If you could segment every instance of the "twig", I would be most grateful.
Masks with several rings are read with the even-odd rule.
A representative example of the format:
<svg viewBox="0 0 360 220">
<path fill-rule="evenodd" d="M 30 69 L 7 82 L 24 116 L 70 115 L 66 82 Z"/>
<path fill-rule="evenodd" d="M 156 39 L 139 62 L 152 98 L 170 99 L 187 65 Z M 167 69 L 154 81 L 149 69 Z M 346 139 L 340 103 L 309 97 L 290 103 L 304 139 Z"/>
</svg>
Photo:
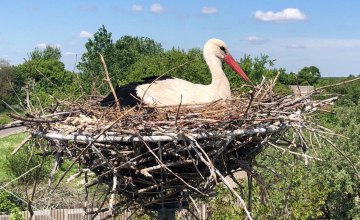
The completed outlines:
<svg viewBox="0 0 360 220">
<path fill-rule="evenodd" d="M 25 108 L 22 102 L 22 98 L 21 100 L 18 94 L 14 88 L 11 81 L 10 81 L 8 77 L 8 82 L 13 92 L 14 93 L 15 93 L 16 98 L 17 96 L 18 102 L 23 109 L 24 111 L 25 109 Z"/>
<path fill-rule="evenodd" d="M 185 138 L 186 136 L 191 142 L 190 141 L 190 146 L 194 149 L 198 156 L 204 164 L 206 164 L 210 171 L 211 175 L 212 176 L 214 181 L 217 183 L 217 180 L 215 172 L 215 168 L 209 157 L 206 152 L 205 152 L 194 138 L 188 134 L 185 134 Z M 196 148 L 200 150 L 201 152 L 201 153 L 196 150 Z M 202 156 L 203 154 L 206 158 L 206 159 Z"/>
<path fill-rule="evenodd" d="M 250 98 L 249 103 L 245 111 L 244 116 L 246 119 L 249 110 L 251 107 L 253 101 L 254 95 L 253 91 L 250 91 Z"/>
<path fill-rule="evenodd" d="M 24 122 L 19 120 L 18 121 L 14 121 L 10 123 L 3 125 L 0 126 L 0 130 L 11 128 L 17 127 L 24 126 Z"/>
<path fill-rule="evenodd" d="M 350 83 L 355 81 L 360 80 L 360 77 L 357 77 L 357 78 L 349 80 L 348 80 L 338 83 L 333 84 L 320 87 L 319 87 L 313 90 L 315 91 L 312 92 L 316 92 L 322 90 L 326 88 L 338 86 L 344 84 Z"/>
<path fill-rule="evenodd" d="M 179 117 L 179 113 L 182 102 L 182 94 L 180 97 L 180 102 L 176 113 L 175 124 L 176 128 L 178 126 L 177 123 Z"/>
<path fill-rule="evenodd" d="M 196 210 L 200 217 L 201 213 L 201 212 L 197 205 L 195 201 L 190 194 L 189 197 L 194 206 Z"/>
<path fill-rule="evenodd" d="M 288 153 L 304 157 L 304 158 L 308 158 L 320 161 L 324 161 L 321 159 L 316 157 L 308 156 L 308 155 L 295 152 L 288 149 L 283 148 L 276 145 L 270 142 L 267 144 L 269 144 L 273 147 L 277 149 L 279 149 L 283 151 L 284 152 L 288 152 Z"/>
<path fill-rule="evenodd" d="M 12 155 L 16 154 L 18 150 L 28 142 L 32 136 L 30 135 L 29 135 L 19 144 L 18 144 L 16 148 L 12 151 L 11 155 Z"/>
<path fill-rule="evenodd" d="M 106 76 L 106 80 L 108 83 L 113 95 L 115 99 L 116 105 L 119 112 L 120 112 L 121 109 L 120 108 L 121 104 L 118 98 L 114 88 L 111 82 L 111 81 L 108 71 L 107 66 L 104 59 L 103 55 L 99 53 L 100 59 L 103 65 L 105 72 Z"/>
<path fill-rule="evenodd" d="M 267 89 L 263 95 L 260 99 L 261 100 L 263 100 L 264 97 L 273 90 L 274 85 L 275 87 L 276 81 L 277 81 L 279 76 L 281 73 L 279 70 L 275 78 L 271 83 L 271 84 Z"/>
<path fill-rule="evenodd" d="M 115 211 L 114 206 L 116 201 L 115 200 L 115 194 L 117 190 L 116 191 L 118 181 L 117 180 L 117 171 L 115 168 L 113 171 L 113 184 L 110 197 L 109 203 L 109 207 L 113 217 L 115 215 Z"/>
<path fill-rule="evenodd" d="M 19 115 L 21 115 L 19 113 L 6 102 L 3 100 L 1 100 L 4 104 L 14 112 Z"/>
<path fill-rule="evenodd" d="M 219 170 L 215 168 L 215 171 L 218 176 L 219 176 L 222 181 L 232 193 L 233 195 L 237 197 L 237 198 L 240 202 L 249 220 L 252 220 L 251 214 L 248 210 L 244 201 L 241 197 L 230 185 L 230 184 L 220 172 Z"/>
<path fill-rule="evenodd" d="M 49 123 L 62 121 L 65 119 L 57 118 L 59 119 L 54 118 L 52 119 L 36 118 L 29 118 L 18 115 L 12 114 L 13 113 L 8 113 L 9 117 L 26 122 L 30 122 L 43 123 Z"/>
<path fill-rule="evenodd" d="M 9 185 L 19 179 L 25 176 L 32 171 L 42 165 L 40 164 L 42 163 L 39 164 L 32 168 L 28 170 L 24 173 L 10 181 L 9 182 L 2 186 L 0 186 L 0 190 L 4 189 Z"/>
<path fill-rule="evenodd" d="M 167 167 L 180 165 L 187 164 L 195 162 L 194 160 L 186 160 L 182 161 L 176 162 L 165 163 L 167 164 L 162 164 L 155 166 L 154 166 L 147 168 L 141 169 L 140 172 L 141 173 L 146 176 L 149 177 L 152 175 L 148 173 L 150 172 L 148 171 L 152 171 L 163 168 L 163 166 L 167 166 Z"/>
<path fill-rule="evenodd" d="M 358 170 L 356 166 L 344 152 L 343 152 L 332 142 L 330 140 L 319 134 L 317 134 L 321 137 L 327 142 L 341 155 L 348 161 L 353 168 L 356 173 L 358 178 L 360 178 L 360 175 Z"/>
<path fill-rule="evenodd" d="M 160 182 L 162 183 L 155 184 L 151 186 L 138 190 L 138 193 L 143 193 L 150 190 L 157 188 L 161 185 L 165 183 L 165 182 Z M 166 179 L 166 183 L 170 183 L 175 181 L 179 179 L 177 178 L 172 178 L 174 179 L 167 180 Z"/>
</svg>

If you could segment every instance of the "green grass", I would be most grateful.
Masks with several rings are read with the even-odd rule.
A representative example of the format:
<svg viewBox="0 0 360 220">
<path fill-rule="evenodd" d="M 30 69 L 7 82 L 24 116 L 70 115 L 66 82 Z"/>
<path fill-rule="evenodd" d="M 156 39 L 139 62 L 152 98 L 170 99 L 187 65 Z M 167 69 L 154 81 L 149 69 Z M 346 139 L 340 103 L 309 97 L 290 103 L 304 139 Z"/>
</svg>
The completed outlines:
<svg viewBox="0 0 360 220">
<path fill-rule="evenodd" d="M 0 182 L 4 182 L 9 180 L 12 178 L 11 177 L 6 171 L 6 169 L 4 169 L 6 161 L 6 157 L 10 155 L 11 151 L 19 144 L 21 143 L 28 134 L 24 132 L 22 133 L 12 135 L 2 138 L 0 138 Z"/>
<path fill-rule="evenodd" d="M 6 124 L 10 123 L 12 120 L 11 118 L 6 115 L 6 112 L 2 112 L 1 114 L 0 112 L 0 126 Z"/>
<path fill-rule="evenodd" d="M 20 150 L 15 156 L 11 156 L 11 152 L 27 137 L 28 133 L 24 132 L 22 133 L 16 134 L 1 138 L 0 139 L 0 187 L 1 183 L 5 183 L 11 180 L 15 177 L 21 174 L 10 174 L 7 168 L 6 170 L 7 157 L 11 157 L 22 156 L 18 154 L 24 149 Z M 57 172 L 54 178 L 55 178 L 54 182 L 57 182 L 60 177 L 65 171 L 72 162 L 71 160 L 65 160 L 61 167 Z M 53 157 L 48 157 L 49 161 L 44 165 L 42 172 L 45 172 L 45 176 L 49 174 L 51 169 L 53 165 Z M 66 179 L 72 175 L 78 172 L 77 166 L 74 166 L 67 174 L 65 178 Z M 76 180 L 67 185 L 74 185 L 74 188 L 79 188 L 76 185 L 78 181 Z M 19 168 L 21 169 L 21 164 L 19 164 Z M 18 171 L 22 173 L 26 171 Z M 49 178 L 48 176 L 44 178 Z"/>
</svg>

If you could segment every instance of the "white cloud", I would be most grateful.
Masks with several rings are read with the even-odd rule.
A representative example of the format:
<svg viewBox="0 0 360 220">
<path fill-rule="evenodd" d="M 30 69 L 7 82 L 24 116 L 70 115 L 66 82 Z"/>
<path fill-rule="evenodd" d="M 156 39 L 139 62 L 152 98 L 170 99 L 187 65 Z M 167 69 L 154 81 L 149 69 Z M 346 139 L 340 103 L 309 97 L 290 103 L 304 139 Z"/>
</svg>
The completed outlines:
<svg viewBox="0 0 360 220">
<path fill-rule="evenodd" d="M 65 52 L 64 55 L 73 56 L 71 55 L 76 55 L 76 53 L 72 52 Z"/>
<path fill-rule="evenodd" d="M 204 6 L 201 10 L 201 13 L 206 14 L 212 14 L 217 12 L 217 8 L 213 7 Z"/>
<path fill-rule="evenodd" d="M 35 46 L 40 49 L 45 49 L 47 45 L 46 43 L 40 43 Z"/>
<path fill-rule="evenodd" d="M 61 45 L 57 43 L 55 44 L 40 43 L 35 46 L 39 49 L 44 49 L 48 46 L 55 48 L 60 48 L 61 46 Z"/>
<path fill-rule="evenodd" d="M 80 38 L 91 38 L 93 36 L 92 33 L 88 32 L 89 31 L 84 31 L 84 30 L 80 32 L 79 35 Z"/>
<path fill-rule="evenodd" d="M 278 12 L 269 11 L 265 12 L 264 12 L 260 10 L 256 11 L 255 14 L 255 18 L 258 20 L 267 22 L 270 21 L 280 21 L 299 20 L 306 20 L 307 18 L 307 16 L 297 8 L 287 8 L 282 11 Z"/>
<path fill-rule="evenodd" d="M 159 3 L 156 3 L 152 5 L 151 6 L 150 8 L 151 12 L 156 13 L 160 13 L 164 11 L 164 10 L 163 6 Z"/>
<path fill-rule="evenodd" d="M 253 44 L 262 44 L 266 42 L 267 40 L 263 38 L 255 36 L 249 36 L 245 38 L 245 42 L 246 41 Z"/>
<path fill-rule="evenodd" d="M 286 48 L 295 49 L 301 49 L 306 48 L 308 47 L 303 44 L 298 44 L 292 43 L 294 44 L 290 44 L 286 46 Z"/>
<path fill-rule="evenodd" d="M 143 11 L 143 6 L 142 5 L 134 4 L 132 6 L 132 11 L 138 12 Z"/>
</svg>

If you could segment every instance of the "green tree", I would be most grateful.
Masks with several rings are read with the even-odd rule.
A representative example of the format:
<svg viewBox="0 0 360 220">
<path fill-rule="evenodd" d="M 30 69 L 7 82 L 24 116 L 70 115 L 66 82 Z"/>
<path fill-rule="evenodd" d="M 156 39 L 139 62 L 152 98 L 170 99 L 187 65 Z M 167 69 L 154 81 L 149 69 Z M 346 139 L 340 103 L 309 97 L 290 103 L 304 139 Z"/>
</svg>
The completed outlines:
<svg viewBox="0 0 360 220">
<path fill-rule="evenodd" d="M 114 76 L 113 78 L 114 70 L 114 66 L 116 61 L 115 56 L 114 46 L 112 38 L 112 33 L 107 31 L 104 25 L 94 34 L 93 39 L 88 39 L 88 41 L 85 45 L 86 51 L 82 56 L 80 61 L 77 67 L 81 72 L 80 77 L 85 91 L 89 93 L 94 86 L 97 87 L 102 84 L 104 78 L 103 69 L 103 65 L 100 60 L 100 54 L 103 55 L 109 71 L 111 75 L 111 78 L 114 82 Z"/>
<path fill-rule="evenodd" d="M 126 35 L 116 41 L 115 45 L 116 57 L 116 62 L 118 66 L 118 72 L 122 73 L 127 71 L 131 65 L 138 61 L 141 57 L 146 56 L 151 56 L 164 53 L 164 51 L 160 43 L 158 43 L 151 39 L 146 37 L 134 37 Z"/>
<path fill-rule="evenodd" d="M 51 59 L 60 60 L 62 56 L 61 54 L 61 50 L 57 47 L 52 46 L 48 45 L 47 45 L 45 49 L 41 50 L 39 48 L 35 48 L 35 50 L 30 53 L 30 58 L 31 60 L 40 59 L 47 60 Z"/>
<path fill-rule="evenodd" d="M 288 74 L 284 72 L 282 72 L 279 78 L 279 82 L 285 85 L 296 85 L 298 84 L 298 80 L 296 74 L 292 72 Z"/>
<path fill-rule="evenodd" d="M 13 96 L 14 92 L 12 86 L 14 84 L 15 78 L 14 71 L 14 67 L 10 66 L 10 65 L 6 60 L 0 59 L 0 107 L 0 111 L 6 108 L 6 104 L 2 101 L 4 101 L 8 104 L 13 104 L 16 100 L 14 94 Z"/>
<path fill-rule="evenodd" d="M 359 103 L 360 97 L 360 80 L 354 82 L 337 86 L 332 86 L 327 88 L 327 92 L 331 93 L 332 94 L 337 94 L 339 99 L 337 102 L 338 107 L 339 106 L 353 106 Z M 315 87 L 319 87 L 333 84 L 343 82 L 341 81 L 350 80 L 354 78 L 350 76 L 346 78 L 340 77 L 331 77 L 321 78 Z"/>
<path fill-rule="evenodd" d="M 80 76 L 85 84 L 84 86 L 88 92 L 95 86 L 102 92 L 108 91 L 108 86 L 102 82 L 105 77 L 103 65 L 100 61 L 99 54 L 103 54 L 112 83 L 115 84 L 119 81 L 124 81 L 125 74 L 132 65 L 144 56 L 151 55 L 155 55 L 163 53 L 163 50 L 160 44 L 149 38 L 143 37 L 124 36 L 117 40 L 114 45 L 112 38 L 112 34 L 103 26 L 94 34 L 94 39 L 89 39 L 85 46 L 87 50 L 83 55 L 81 61 L 78 66 L 78 68 L 81 72 Z"/>
<path fill-rule="evenodd" d="M 245 55 L 239 60 L 239 64 L 244 71 L 248 76 L 254 84 L 260 83 L 264 77 L 268 79 L 275 77 L 278 71 L 284 71 L 282 70 L 273 68 L 274 64 L 276 60 L 270 59 L 268 55 L 263 54 L 254 58 L 249 55 Z M 235 72 L 230 69 L 227 65 L 223 65 L 225 74 L 226 73 L 229 80 L 232 88 L 240 88 L 244 83 Z"/>
<path fill-rule="evenodd" d="M 302 85 L 313 85 L 317 83 L 321 76 L 320 71 L 317 67 L 313 66 L 309 66 L 311 67 L 305 67 L 299 71 L 298 75 L 299 83 Z"/>
<path fill-rule="evenodd" d="M 263 76 L 267 78 L 269 78 L 273 77 L 277 74 L 277 70 L 273 68 L 276 60 L 274 59 L 270 59 L 269 55 L 262 54 L 261 55 L 254 58 L 253 59 L 250 55 L 246 55 L 242 58 L 241 58 L 239 62 L 243 69 L 253 81 L 258 83 L 262 81 Z"/>
<path fill-rule="evenodd" d="M 192 49 L 187 52 L 174 48 L 162 54 L 144 56 L 136 61 L 128 70 L 125 74 L 124 78 L 120 81 L 122 85 L 123 84 L 133 81 L 138 81 L 145 77 L 152 76 L 159 76 L 165 74 L 165 76 L 172 76 L 184 79 L 196 83 L 200 83 L 207 84 L 211 82 L 211 77 L 208 68 L 203 59 L 201 50 L 197 49 Z"/>
<path fill-rule="evenodd" d="M 30 96 L 33 104 L 39 104 L 39 100 L 40 98 L 41 106 L 45 106 L 51 103 L 53 100 L 49 95 L 62 99 L 67 98 L 74 97 L 79 92 L 77 84 L 77 80 L 76 75 L 71 72 L 66 70 L 64 64 L 60 60 L 46 56 L 44 56 L 48 58 L 37 57 L 37 58 L 26 61 L 16 67 L 16 85 L 18 88 L 22 88 L 23 97 Z"/>
<path fill-rule="evenodd" d="M 333 110 L 334 114 L 325 113 L 318 116 L 318 118 L 326 127 L 330 127 L 337 133 L 345 136 L 347 138 L 337 138 L 332 140 L 337 149 L 331 147 L 329 148 L 322 149 L 321 155 L 324 160 L 322 169 L 319 169 L 317 172 L 324 176 L 323 181 L 329 188 L 329 191 L 325 197 L 326 201 L 323 208 L 328 216 L 332 219 L 360 219 L 360 205 L 358 201 L 360 193 L 360 177 L 358 171 L 360 164 L 359 160 L 360 156 L 359 150 L 360 142 L 360 103 L 355 104 L 344 100 L 339 100 Z M 346 86 L 350 87 L 351 83 Z M 359 87 L 358 85 L 353 88 Z"/>
</svg>

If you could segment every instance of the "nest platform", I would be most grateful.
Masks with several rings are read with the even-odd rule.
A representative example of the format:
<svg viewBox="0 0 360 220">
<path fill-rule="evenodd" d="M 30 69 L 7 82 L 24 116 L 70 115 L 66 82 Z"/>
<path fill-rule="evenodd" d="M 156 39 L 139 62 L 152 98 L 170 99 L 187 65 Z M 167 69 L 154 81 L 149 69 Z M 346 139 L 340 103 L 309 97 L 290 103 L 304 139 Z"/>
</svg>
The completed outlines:
<svg viewBox="0 0 360 220">
<path fill-rule="evenodd" d="M 153 210 L 161 208 L 180 208 L 197 198 L 205 198 L 213 195 L 214 187 L 221 182 L 227 186 L 241 202 L 246 210 L 244 201 L 229 185 L 225 177 L 229 176 L 235 178 L 232 173 L 242 170 L 251 175 L 256 175 L 252 169 L 252 161 L 268 146 L 279 147 L 279 141 L 290 143 L 286 134 L 289 128 L 298 134 L 297 139 L 303 139 L 302 130 L 329 132 L 328 130 L 307 120 L 307 116 L 322 106 L 331 104 L 335 98 L 315 101 L 309 98 L 318 91 L 303 97 L 291 95 L 280 97 L 272 93 L 273 84 L 263 85 L 254 93 L 244 93 L 231 100 L 221 101 L 199 106 L 177 106 L 166 108 L 137 107 L 119 110 L 115 107 L 100 107 L 98 100 L 89 100 L 85 102 L 60 102 L 49 114 L 33 115 L 29 117 L 18 117 L 28 128 L 34 138 L 46 142 L 48 146 L 47 151 L 59 158 L 73 160 L 73 165 L 77 163 L 81 169 L 73 178 L 83 173 L 94 173 L 93 177 L 88 174 L 85 179 L 86 193 L 91 187 L 95 190 L 100 186 L 106 186 L 107 192 L 97 212 L 110 211 L 114 215 L 130 207 L 141 207 L 146 210 Z M 301 147 L 304 153 L 307 148 L 306 143 L 293 148 Z"/>
</svg>

